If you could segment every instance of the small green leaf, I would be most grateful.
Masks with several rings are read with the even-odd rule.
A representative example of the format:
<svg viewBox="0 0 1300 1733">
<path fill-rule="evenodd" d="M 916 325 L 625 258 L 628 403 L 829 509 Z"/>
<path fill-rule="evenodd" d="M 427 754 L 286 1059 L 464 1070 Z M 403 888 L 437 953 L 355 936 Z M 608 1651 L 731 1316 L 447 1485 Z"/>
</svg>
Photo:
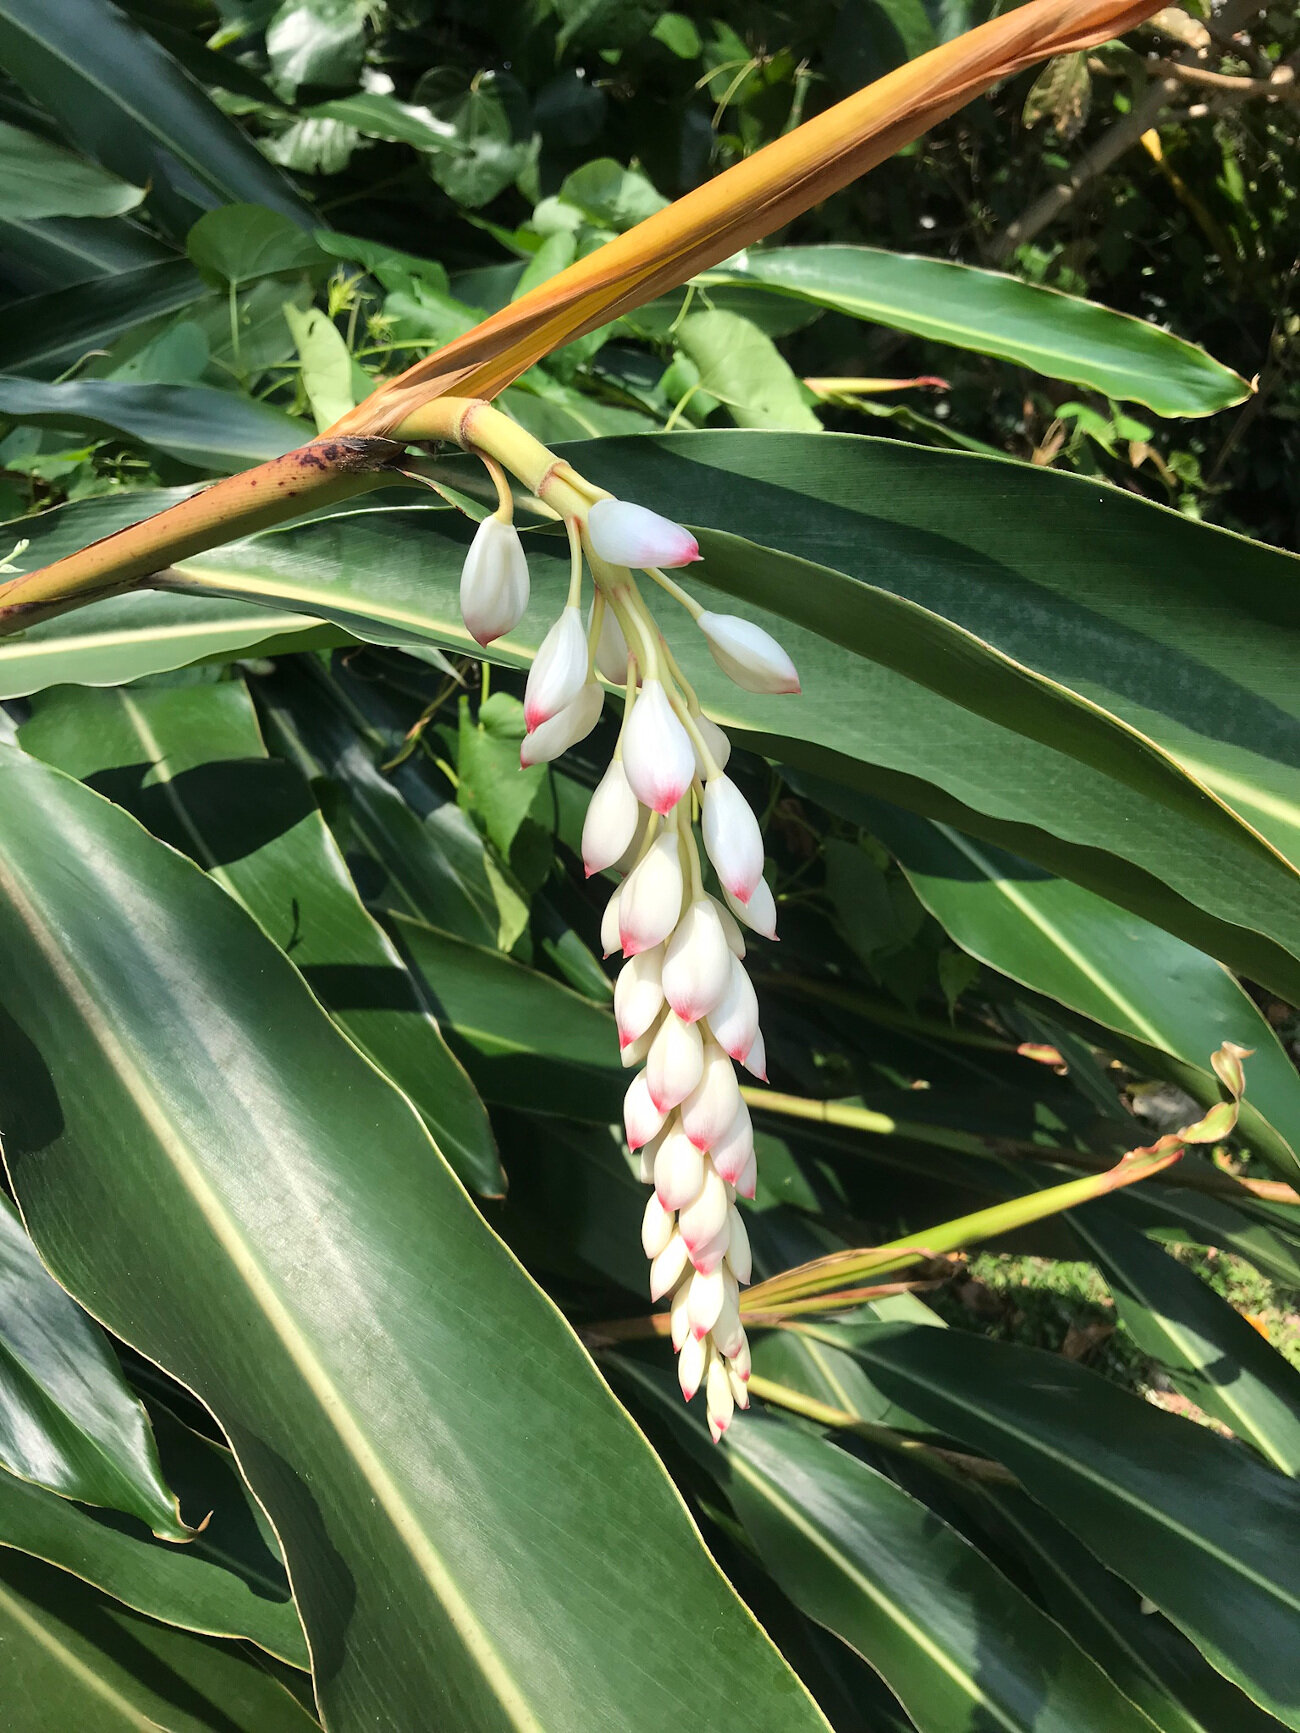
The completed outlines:
<svg viewBox="0 0 1300 1733">
<path fill-rule="evenodd" d="M 236 204 L 208 212 L 190 229 L 185 246 L 193 264 L 217 283 L 238 287 L 265 277 L 315 269 L 323 263 L 322 253 L 308 233 L 279 212 L 256 204 Z"/>
<path fill-rule="evenodd" d="M 771 339 L 752 322 L 735 313 L 718 311 L 689 314 L 678 327 L 675 341 L 699 370 L 699 389 L 722 402 L 739 427 L 789 430 L 819 432 L 821 423 L 806 401 L 804 389 Z"/>
</svg>

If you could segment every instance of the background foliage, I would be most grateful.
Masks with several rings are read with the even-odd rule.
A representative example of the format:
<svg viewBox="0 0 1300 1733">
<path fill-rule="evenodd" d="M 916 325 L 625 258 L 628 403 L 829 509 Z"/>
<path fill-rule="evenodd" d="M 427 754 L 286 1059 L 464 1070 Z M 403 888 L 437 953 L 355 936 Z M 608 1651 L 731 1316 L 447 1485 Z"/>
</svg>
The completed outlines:
<svg viewBox="0 0 1300 1733">
<path fill-rule="evenodd" d="M 595 480 L 701 529 L 704 604 L 745 611 L 788 644 L 805 682 L 797 704 L 724 691 L 695 644 L 678 645 L 766 826 L 783 941 L 755 961 L 775 1090 L 757 1094 L 761 1188 L 750 1218 L 759 1276 L 895 1239 L 927 1256 L 834 1266 L 859 1303 L 826 1298 L 757 1335 L 755 1409 L 716 1451 L 679 1400 L 647 1316 L 637 1227 L 643 1196 L 616 1131 L 622 1085 L 597 930 L 604 887 L 582 881 L 576 841 L 613 724 L 555 768 L 518 772 L 521 671 L 563 593 L 564 543 L 530 531 L 536 604 L 490 668 L 468 660 L 454 592 L 482 482 L 471 464 L 440 458 L 432 480 L 180 562 L 162 581 L 0 640 L 0 919 L 5 945 L 0 1121 L 14 1202 L 0 1213 L 0 1668 L 17 1727 L 336 1728 L 506 1727 L 818 1726 L 786 1662 L 839 1730 L 1297 1728 L 1295 1475 L 1300 1467 L 1300 1120 L 1295 707 L 1297 19 L 1282 5 L 1160 15 L 1150 30 L 1003 86 L 751 254 L 547 358 L 501 401 Z M 1 484 L 11 570 L 29 570 L 325 428 L 387 375 L 840 95 L 981 20 L 966 0 L 665 8 L 639 0 L 436 6 L 432 0 L 0 0 Z M 1209 1057 L 1226 1040 L 1252 1049 L 1236 1135 L 1157 1178 L 1036 1219 L 1021 1203 L 1191 1122 L 1224 1094 Z M 677 1494 L 776 1648 L 770 1647 L 701 1548 Z"/>
</svg>

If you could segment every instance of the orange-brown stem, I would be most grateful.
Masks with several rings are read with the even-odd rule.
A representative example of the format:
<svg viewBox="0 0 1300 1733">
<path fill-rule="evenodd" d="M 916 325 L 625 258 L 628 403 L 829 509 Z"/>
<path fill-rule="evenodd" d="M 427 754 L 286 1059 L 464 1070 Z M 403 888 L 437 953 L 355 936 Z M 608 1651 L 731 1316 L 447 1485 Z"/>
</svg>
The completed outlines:
<svg viewBox="0 0 1300 1733">
<path fill-rule="evenodd" d="M 391 440 L 373 438 L 331 437 L 312 442 L 266 464 L 215 483 L 162 513 L 119 531 L 45 567 L 0 585 L 0 636 L 94 600 L 137 587 L 174 562 L 240 536 L 269 528 L 314 508 L 335 503 L 400 479 L 384 466 L 404 448 Z"/>
</svg>

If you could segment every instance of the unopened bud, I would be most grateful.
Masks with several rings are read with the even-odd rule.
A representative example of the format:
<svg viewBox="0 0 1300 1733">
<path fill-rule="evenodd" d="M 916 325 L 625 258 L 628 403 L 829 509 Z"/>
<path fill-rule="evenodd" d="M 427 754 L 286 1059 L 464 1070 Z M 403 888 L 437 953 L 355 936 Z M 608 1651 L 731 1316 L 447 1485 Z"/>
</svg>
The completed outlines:
<svg viewBox="0 0 1300 1733">
<path fill-rule="evenodd" d="M 597 644 L 595 661 L 597 669 L 604 678 L 616 685 L 624 685 L 627 679 L 628 661 L 628 648 L 625 637 L 612 608 L 607 604 L 603 612 L 599 639 Z M 590 630 L 591 616 L 589 611 L 588 620 L 588 630 Z"/>
<path fill-rule="evenodd" d="M 736 1373 L 732 1365 L 728 1362 L 727 1371 L 729 1384 L 736 1407 L 745 1410 L 750 1406 L 750 1397 L 747 1382 Z"/>
<path fill-rule="evenodd" d="M 721 1357 L 715 1357 L 710 1363 L 706 1379 L 706 1400 L 709 1426 L 713 1440 L 716 1444 L 725 1432 L 733 1419 L 735 1404 L 726 1367 Z"/>
<path fill-rule="evenodd" d="M 709 1014 L 709 1027 L 716 1041 L 733 1060 L 743 1063 L 753 1047 L 759 1032 L 759 1015 L 757 997 L 747 972 L 737 957 L 731 955 L 727 989 L 721 1001 Z"/>
<path fill-rule="evenodd" d="M 479 524 L 462 568 L 460 588 L 460 606 L 465 625 L 477 642 L 485 646 L 517 626 L 528 605 L 529 583 L 527 563 L 520 537 L 513 525 L 492 514 Z"/>
<path fill-rule="evenodd" d="M 625 963 L 618 976 L 614 994 L 614 1010 L 621 1049 L 626 1049 L 651 1028 L 664 1004 L 664 995 L 661 983 L 662 948 L 658 946 L 634 956 Z"/>
<path fill-rule="evenodd" d="M 629 1148 L 634 1151 L 650 1143 L 662 1129 L 667 1116 L 655 1107 L 650 1097 L 645 1074 L 642 1070 L 632 1081 L 624 1096 L 624 1123 Z"/>
<path fill-rule="evenodd" d="M 694 1397 L 704 1379 L 710 1358 L 710 1348 L 707 1342 L 688 1335 L 682 1345 L 678 1359 L 678 1377 L 683 1396 L 688 1402 Z"/>
<path fill-rule="evenodd" d="M 657 1028 L 657 1018 L 645 1031 L 625 1044 L 620 1044 L 620 1061 L 624 1069 L 630 1070 L 645 1065 Z"/>
<path fill-rule="evenodd" d="M 762 1082 L 768 1082 L 765 1042 L 761 1030 L 756 1031 L 754 1039 L 748 1051 L 741 1062 L 748 1071 Z"/>
<path fill-rule="evenodd" d="M 603 704 L 604 692 L 595 682 L 584 684 L 574 699 L 524 737 L 520 752 L 521 767 L 551 761 L 586 737 L 597 724 Z"/>
<path fill-rule="evenodd" d="M 650 1272 L 650 1296 L 655 1302 L 675 1287 L 678 1281 L 687 1268 L 689 1262 L 687 1249 L 679 1234 L 675 1230 L 668 1243 L 652 1262 Z M 688 1320 L 690 1315 L 688 1295 Z"/>
<path fill-rule="evenodd" d="M 754 1153 L 753 1131 L 749 1110 L 744 1098 L 740 1097 L 735 1116 L 721 1137 L 711 1146 L 710 1155 L 715 1167 L 723 1179 L 740 1189 L 739 1180 Z"/>
<path fill-rule="evenodd" d="M 755 1153 L 752 1149 L 743 1167 L 733 1182 L 738 1195 L 751 1201 L 755 1196 L 757 1184 L 757 1162 Z"/>
<path fill-rule="evenodd" d="M 791 659 L 775 638 L 758 626 L 737 616 L 716 614 L 707 611 L 700 614 L 697 623 L 704 634 L 716 663 L 736 684 L 751 692 L 767 694 L 798 693 L 800 689 L 799 677 Z"/>
<path fill-rule="evenodd" d="M 736 902 L 747 905 L 762 879 L 764 854 L 762 838 L 756 817 L 736 785 L 725 774 L 708 781 L 704 791 L 701 826 L 706 849 L 734 912 Z"/>
<path fill-rule="evenodd" d="M 725 769 L 731 755 L 731 743 L 727 734 L 706 716 L 701 713 L 694 718 L 696 726 L 718 769 Z M 697 773 L 702 780 L 706 779 L 709 772 L 697 748 L 695 753 Z"/>
<path fill-rule="evenodd" d="M 711 1238 L 690 1247 L 690 1261 L 696 1270 L 706 1272 L 715 1269 L 726 1255 L 728 1249 L 730 1237 L 728 1224 L 725 1220 L 722 1226 Z"/>
<path fill-rule="evenodd" d="M 761 878 L 746 904 L 735 898 L 724 888 L 724 895 L 727 905 L 735 918 L 766 938 L 776 941 L 776 908 L 773 895 L 765 880 Z"/>
<path fill-rule="evenodd" d="M 528 675 L 524 703 L 525 726 L 531 732 L 575 699 L 586 681 L 588 669 L 588 646 L 579 611 L 576 606 L 566 606 L 543 640 Z"/>
<path fill-rule="evenodd" d="M 624 855 L 634 839 L 642 810 L 628 782 L 620 759 L 614 758 L 593 794 L 586 813 L 582 835 L 582 854 L 587 877 L 611 867 Z"/>
<path fill-rule="evenodd" d="M 676 834 L 666 833 L 657 838 L 620 888 L 618 916 L 621 945 L 626 956 L 633 956 L 665 941 L 679 922 L 683 897 L 683 882 Z"/>
<path fill-rule="evenodd" d="M 698 1196 L 705 1182 L 705 1162 L 701 1153 L 678 1129 L 669 1132 L 661 1144 L 655 1158 L 654 1181 L 657 1196 L 665 1209 L 676 1210 L 685 1208 Z"/>
<path fill-rule="evenodd" d="M 647 1084 L 652 1101 L 661 1111 L 675 1107 L 688 1096 L 700 1080 L 703 1069 L 703 1044 L 698 1025 L 683 1023 L 670 1008 L 665 1012 L 646 1059 Z"/>
<path fill-rule="evenodd" d="M 711 1042 L 705 1047 L 700 1081 L 682 1103 L 680 1111 L 682 1129 L 699 1149 L 709 1150 L 729 1132 L 743 1103 L 731 1061 L 719 1046 Z"/>
<path fill-rule="evenodd" d="M 634 701 L 623 739 L 622 751 L 625 774 L 639 802 L 664 815 L 680 801 L 695 776 L 695 757 L 689 736 L 673 710 L 661 681 L 648 678 Z"/>
<path fill-rule="evenodd" d="M 690 1282 L 687 1278 L 673 1293 L 669 1313 L 670 1334 L 674 1350 L 680 1352 L 686 1341 L 693 1339 L 690 1328 L 688 1307 Z"/>
<path fill-rule="evenodd" d="M 591 547 L 600 558 L 612 565 L 643 569 L 651 567 L 681 567 L 700 558 L 698 543 L 683 527 L 640 505 L 607 497 L 596 502 L 589 512 L 587 526 Z"/>
<path fill-rule="evenodd" d="M 744 1333 L 739 1311 L 739 1288 L 725 1263 L 721 1268 L 724 1289 L 722 1303 L 712 1328 L 714 1341 L 723 1354 L 729 1355 L 736 1351 L 744 1340 Z"/>
<path fill-rule="evenodd" d="M 752 1253 L 747 1231 L 741 1213 L 733 1203 L 728 1214 L 729 1244 L 725 1254 L 727 1262 L 739 1285 L 748 1285 L 752 1274 Z"/>
<path fill-rule="evenodd" d="M 742 929 L 734 914 L 726 904 L 715 899 L 711 899 L 718 911 L 729 949 L 737 959 L 743 960 L 746 954 L 746 945 Z"/>
<path fill-rule="evenodd" d="M 656 1192 L 651 1192 L 647 1202 L 642 1225 L 642 1244 L 646 1256 L 652 1260 L 663 1251 L 671 1239 L 675 1223 L 674 1213 L 664 1208 Z"/>
<path fill-rule="evenodd" d="M 710 1015 L 725 995 L 730 984 L 732 957 L 726 942 L 726 936 L 713 899 L 703 896 L 692 902 L 669 940 L 664 960 L 662 981 L 664 994 L 678 1016 L 689 1023 Z"/>
<path fill-rule="evenodd" d="M 620 884 L 611 895 L 602 914 L 600 936 L 603 956 L 607 958 L 622 947 L 620 928 L 620 916 L 622 892 L 624 887 Z"/>
<path fill-rule="evenodd" d="M 735 1354 L 729 1357 L 729 1368 L 741 1381 L 748 1382 L 751 1375 L 751 1355 L 748 1340 L 742 1335 L 741 1343 Z"/>
<path fill-rule="evenodd" d="M 719 1234 L 727 1226 L 728 1199 L 726 1187 L 709 1162 L 705 1159 L 703 1183 L 697 1196 L 681 1210 L 678 1227 L 694 1262 L 694 1251 Z"/>
<path fill-rule="evenodd" d="M 709 1333 L 721 1311 L 726 1294 L 724 1268 L 720 1266 L 711 1272 L 696 1271 L 690 1278 L 687 1309 L 691 1332 L 700 1340 Z"/>
</svg>

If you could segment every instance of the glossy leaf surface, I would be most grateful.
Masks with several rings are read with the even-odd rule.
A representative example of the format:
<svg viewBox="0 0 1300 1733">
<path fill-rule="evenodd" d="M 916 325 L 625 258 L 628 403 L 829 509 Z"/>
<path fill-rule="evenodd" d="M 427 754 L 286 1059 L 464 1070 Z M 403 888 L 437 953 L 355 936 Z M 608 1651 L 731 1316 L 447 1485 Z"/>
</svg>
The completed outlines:
<svg viewBox="0 0 1300 1733">
<path fill-rule="evenodd" d="M 990 355 L 1098 391 L 1111 399 L 1138 401 L 1164 416 L 1206 416 L 1241 401 L 1250 393 L 1246 382 L 1200 349 L 1153 325 L 1080 298 L 969 265 L 864 247 L 831 245 L 757 250 L 748 254 L 734 280 L 762 283 L 780 293 L 925 338 Z"/>
<path fill-rule="evenodd" d="M 101 1330 L 48 1274 L 7 1199 L 0 1198 L 0 1466 L 15 1476 L 67 1498 L 130 1513 L 156 1533 L 178 1543 L 191 1538 L 159 1463 L 157 1447 L 145 1411 L 127 1386 L 116 1357 Z M 7 1092 L 2 1109 L 8 1126 L 20 1104 Z"/>
<path fill-rule="evenodd" d="M 3 990 L 31 1042 L 19 1082 L 45 1091 L 5 1156 L 27 1219 L 52 1266 L 123 1335 L 194 1389 L 215 1413 L 281 1538 L 332 1726 L 350 1731 L 373 1722 L 377 1700 L 395 1728 L 422 1730 L 445 1713 L 468 1730 L 614 1723 L 655 1729 L 689 1711 L 720 1729 L 750 1725 L 758 1701 L 787 1729 L 819 1726 L 819 1716 L 706 1556 L 672 1487 L 560 1318 L 485 1227 L 405 1103 L 332 1027 L 292 969 L 241 909 L 196 869 L 74 780 L 11 751 L 0 758 L 0 921 L 10 962 Z M 692 1639 L 703 1624 L 713 1635 L 706 1652 Z M 174 1063 L 182 1029 L 190 1063 Z"/>
</svg>

